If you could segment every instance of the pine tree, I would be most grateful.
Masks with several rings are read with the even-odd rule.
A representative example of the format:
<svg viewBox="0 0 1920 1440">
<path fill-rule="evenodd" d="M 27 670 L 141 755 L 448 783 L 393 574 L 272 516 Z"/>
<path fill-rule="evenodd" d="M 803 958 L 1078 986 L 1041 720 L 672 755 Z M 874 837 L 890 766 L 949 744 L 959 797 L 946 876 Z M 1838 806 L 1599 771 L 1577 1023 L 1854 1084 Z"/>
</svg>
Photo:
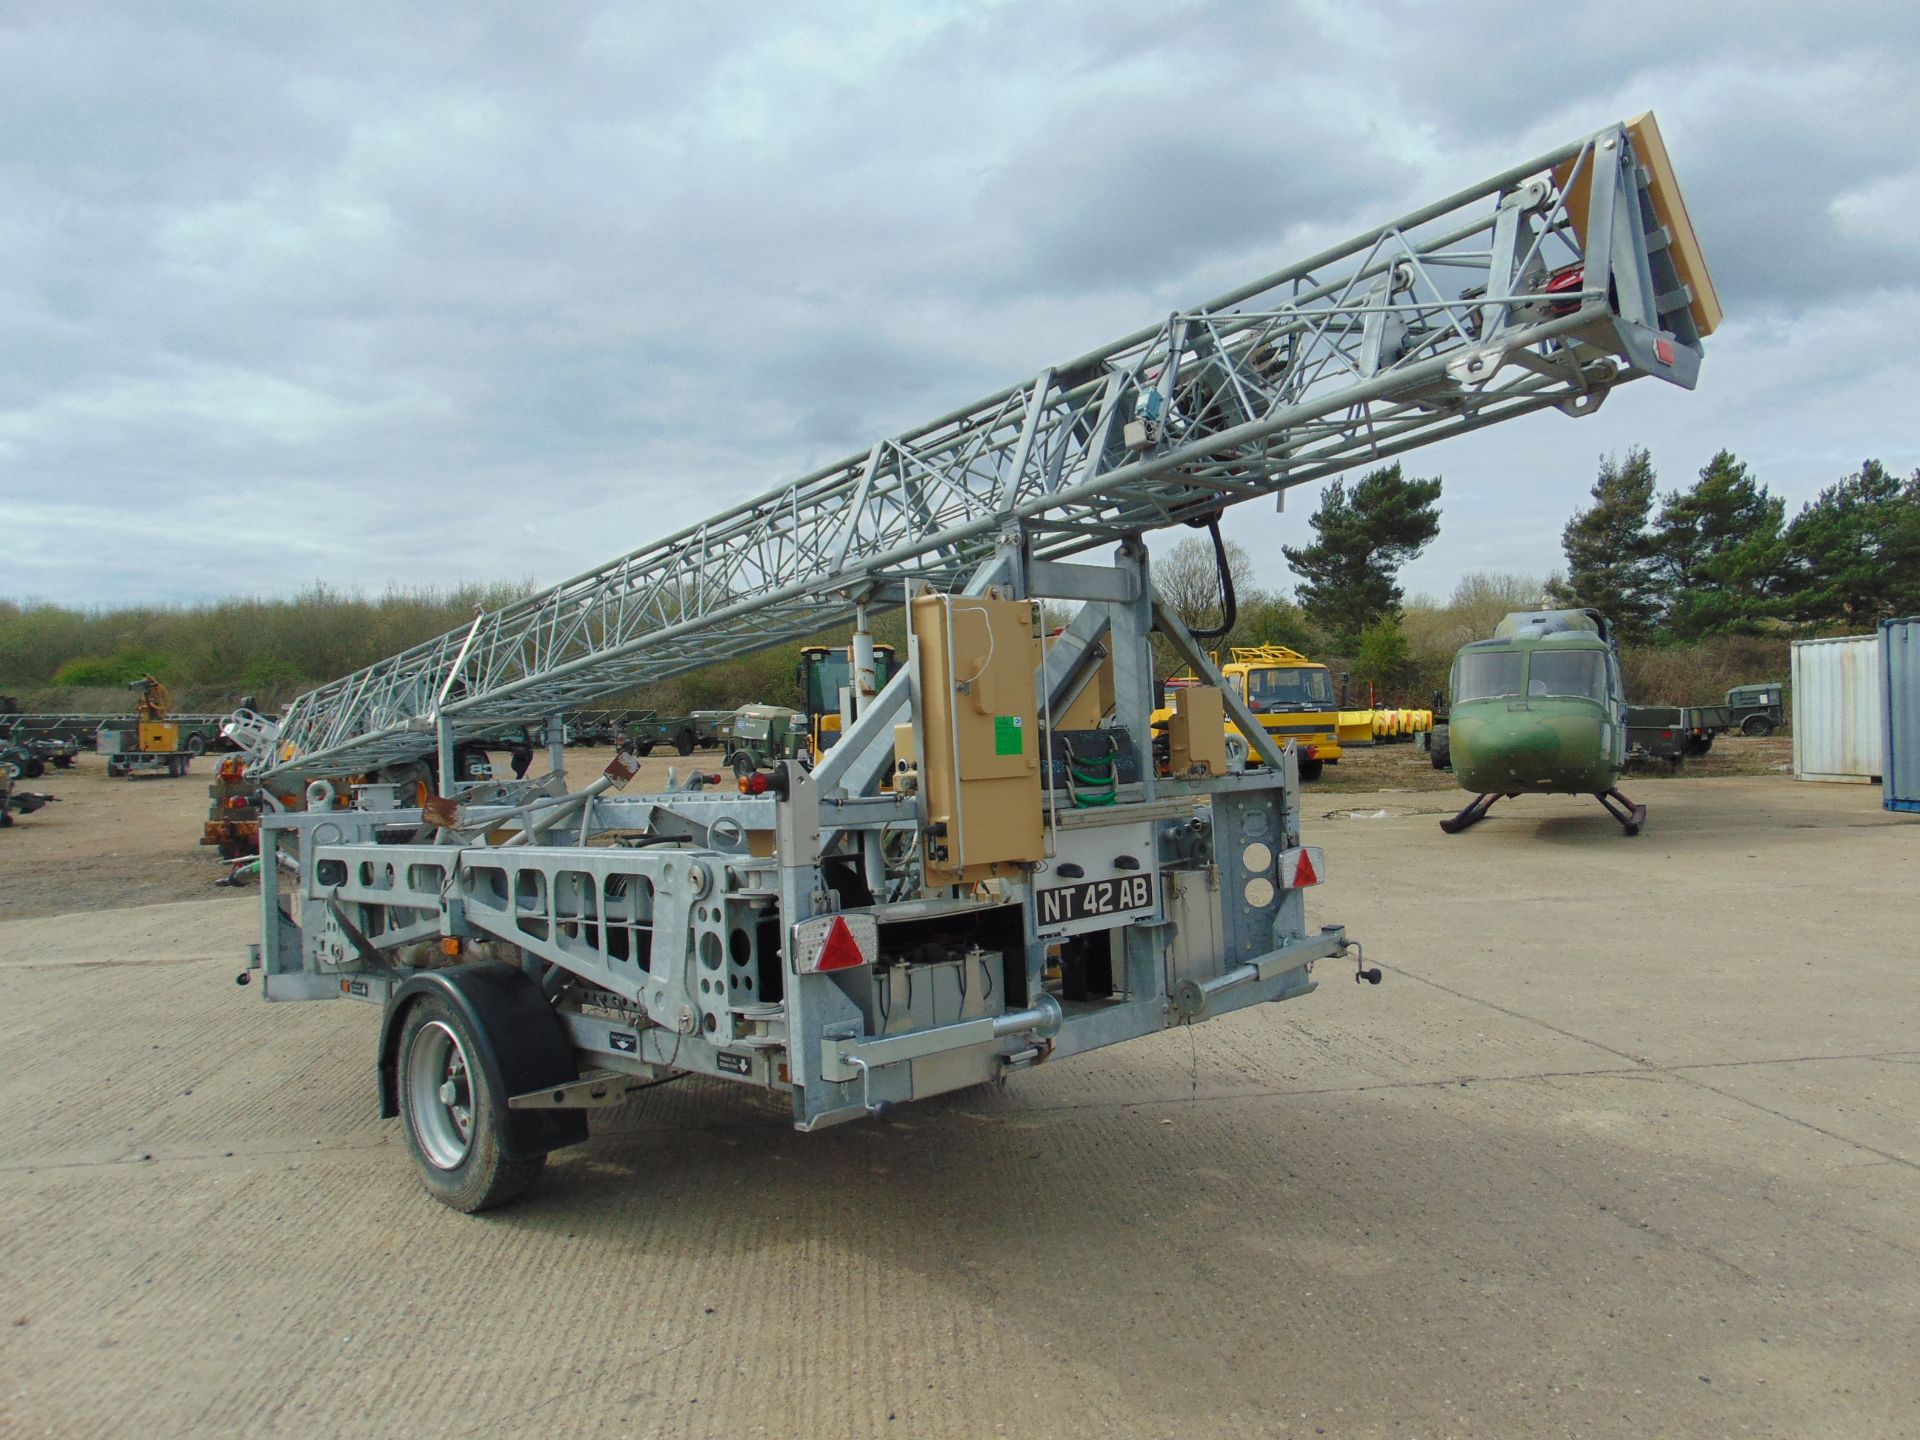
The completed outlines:
<svg viewBox="0 0 1920 1440">
<path fill-rule="evenodd" d="M 1707 634 L 1751 628 L 1757 621 L 1778 612 L 1785 558 L 1784 502 L 1772 496 L 1729 451 L 1721 450 L 1706 464 L 1691 490 L 1666 493 L 1652 531 L 1652 571 L 1665 595 L 1665 628 L 1678 638 L 1691 639 Z"/>
<path fill-rule="evenodd" d="M 1552 586 L 1554 595 L 1565 603 L 1600 610 L 1624 639 L 1640 639 L 1651 631 L 1659 613 L 1648 523 L 1657 476 L 1646 448 L 1632 447 L 1623 461 L 1604 456 L 1592 493 L 1594 504 L 1568 521 L 1563 533 L 1563 547 L 1568 563 L 1568 577 Z"/>
<path fill-rule="evenodd" d="M 1871 458 L 1855 473 L 1826 488 L 1795 517 L 1784 535 L 1786 607 L 1795 618 L 1811 622 L 1865 626 L 1889 616 L 1920 611 L 1920 471 L 1902 482 Z"/>
<path fill-rule="evenodd" d="M 1367 473 L 1348 491 L 1340 479 L 1329 483 L 1310 522 L 1318 538 L 1306 547 L 1283 546 L 1283 555 L 1300 581 L 1295 592 L 1303 611 L 1340 646 L 1352 646 L 1369 624 L 1385 616 L 1398 616 L 1404 595 L 1396 580 L 1402 566 L 1422 551 L 1438 533 L 1441 479 L 1405 479 L 1398 463 Z"/>
<path fill-rule="evenodd" d="M 1412 681 L 1415 670 L 1410 647 L 1398 619 L 1390 614 L 1377 620 L 1361 634 L 1354 661 L 1353 677 L 1363 685 L 1371 682 L 1384 702 L 1397 698 Z"/>
</svg>

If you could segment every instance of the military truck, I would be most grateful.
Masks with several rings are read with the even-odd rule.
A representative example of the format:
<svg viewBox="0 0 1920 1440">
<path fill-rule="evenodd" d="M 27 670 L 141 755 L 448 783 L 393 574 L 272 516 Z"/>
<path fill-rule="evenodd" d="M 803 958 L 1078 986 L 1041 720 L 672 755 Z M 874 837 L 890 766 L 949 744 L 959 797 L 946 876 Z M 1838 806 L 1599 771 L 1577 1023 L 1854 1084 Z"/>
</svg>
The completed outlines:
<svg viewBox="0 0 1920 1440">
<path fill-rule="evenodd" d="M 723 748 L 723 727 L 735 713 L 730 710 L 700 710 L 678 716 L 661 716 L 651 711 L 640 711 L 625 722 L 625 732 L 628 744 L 641 756 L 649 755 L 657 746 L 669 746 L 682 756 L 690 756 L 698 749 Z"/>
<path fill-rule="evenodd" d="M 735 775 L 744 775 L 760 769 L 769 769 L 779 760 L 804 756 L 809 764 L 814 763 L 809 742 L 807 716 L 802 712 L 788 707 L 748 704 L 736 709 L 722 727 L 722 744 Z"/>
<path fill-rule="evenodd" d="M 1684 722 L 1687 732 L 1686 753 L 1693 756 L 1708 753 L 1717 735 L 1736 729 L 1748 737 L 1766 737 L 1785 724 L 1784 683 L 1775 681 L 1736 686 L 1728 690 L 1722 704 L 1687 707 Z"/>
</svg>

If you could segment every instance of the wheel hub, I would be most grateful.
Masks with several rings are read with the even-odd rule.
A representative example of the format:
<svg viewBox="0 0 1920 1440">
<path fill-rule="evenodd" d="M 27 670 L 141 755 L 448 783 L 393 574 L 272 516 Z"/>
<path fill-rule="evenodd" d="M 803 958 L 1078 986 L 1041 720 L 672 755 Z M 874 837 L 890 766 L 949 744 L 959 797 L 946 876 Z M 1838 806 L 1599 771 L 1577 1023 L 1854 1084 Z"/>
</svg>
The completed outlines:
<svg viewBox="0 0 1920 1440">
<path fill-rule="evenodd" d="M 469 1062 L 459 1038 L 444 1022 L 435 1020 L 419 1028 L 410 1043 L 406 1067 L 410 1122 L 416 1139 L 428 1162 L 441 1169 L 454 1169 L 466 1160 L 473 1140 L 473 1100 Z"/>
</svg>

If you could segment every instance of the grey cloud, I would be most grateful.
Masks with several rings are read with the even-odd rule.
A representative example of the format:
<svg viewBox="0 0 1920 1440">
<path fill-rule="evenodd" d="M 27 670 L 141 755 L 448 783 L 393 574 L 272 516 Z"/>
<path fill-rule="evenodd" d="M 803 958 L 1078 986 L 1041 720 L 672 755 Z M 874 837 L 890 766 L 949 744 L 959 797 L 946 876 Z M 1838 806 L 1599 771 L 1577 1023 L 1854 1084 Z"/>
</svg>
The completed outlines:
<svg viewBox="0 0 1920 1440">
<path fill-rule="evenodd" d="M 1672 406 L 1622 396 L 1574 431 L 1517 425 L 1418 460 L 1462 479 L 1441 545 L 1537 571 L 1535 527 L 1510 526 L 1498 491 L 1563 518 L 1602 449 L 1688 425 L 1724 444 L 1760 434 L 1798 485 L 1828 452 L 1888 450 L 1844 320 L 1877 292 L 1911 301 L 1911 168 L 1898 138 L 1914 129 L 1914 24 L 1902 6 L 1860 18 L 1791 13 L 1731 27 L 1709 7 L 1634 5 L 1566 15 L 1490 5 L 1125 4 L 730 9 L 724 28 L 695 8 L 140 7 L 108 15 L 50 7 L 0 20 L 0 110 L 19 142 L 0 155 L 0 514 L 15 558 L 2 588 L 74 601 L 147 599 L 422 577 L 562 576 L 1288 260 L 1652 100 L 1661 116 L 1734 321 L 1717 345 L 1703 393 Z M 1759 373 L 1716 389 L 1743 349 L 1796 366 L 1786 398 L 1758 408 Z M 194 516 L 142 530 L 129 505 L 151 492 L 192 496 Z M 1911 332 L 1875 331 L 1877 375 L 1913 373 Z M 1819 337 L 1793 345 L 1746 324 L 1765 314 Z M 1256 526 L 1301 527 L 1309 500 Z M 1790 403 L 1808 439 L 1769 418 Z"/>
</svg>

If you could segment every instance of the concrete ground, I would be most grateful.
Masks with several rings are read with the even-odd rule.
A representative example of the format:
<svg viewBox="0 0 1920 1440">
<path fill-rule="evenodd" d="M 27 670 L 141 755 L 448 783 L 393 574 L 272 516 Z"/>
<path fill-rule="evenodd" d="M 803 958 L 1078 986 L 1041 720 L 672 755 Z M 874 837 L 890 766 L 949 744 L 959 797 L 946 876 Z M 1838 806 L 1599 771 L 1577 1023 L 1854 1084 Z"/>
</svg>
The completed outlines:
<svg viewBox="0 0 1920 1440">
<path fill-rule="evenodd" d="M 232 984 L 254 917 L 242 896 L 143 904 L 137 875 L 112 884 L 113 798 L 46 810 L 0 838 L 0 893 L 67 844 L 102 884 L 87 914 L 8 904 L 0 939 L 0 1432 L 38 1435 L 1327 1436 L 1895 1436 L 1920 1432 L 1920 827 L 1881 812 L 1876 791 L 1766 778 L 1662 782 L 1646 834 L 1627 840 L 1591 801 L 1522 800 L 1465 836 L 1438 833 L 1443 793 L 1308 799 L 1333 874 L 1310 912 L 1346 922 L 1389 978 L 1376 990 L 1329 966 L 1312 996 L 1070 1061 L 870 1124 L 798 1136 L 773 1102 L 695 1080 L 637 1099 L 556 1160 L 531 1201 L 485 1218 L 455 1216 L 420 1192 L 394 1124 L 373 1119 L 371 1009 L 349 1004 L 270 1007 Z M 168 810 L 191 837 L 201 785 L 126 802 Z"/>
</svg>

